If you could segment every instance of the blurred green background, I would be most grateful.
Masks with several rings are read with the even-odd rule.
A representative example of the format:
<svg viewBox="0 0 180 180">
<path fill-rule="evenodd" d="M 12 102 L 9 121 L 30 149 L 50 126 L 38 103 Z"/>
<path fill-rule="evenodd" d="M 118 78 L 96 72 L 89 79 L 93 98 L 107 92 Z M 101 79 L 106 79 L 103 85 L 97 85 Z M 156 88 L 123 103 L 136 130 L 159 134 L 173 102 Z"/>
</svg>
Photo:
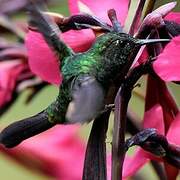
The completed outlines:
<svg viewBox="0 0 180 180">
<path fill-rule="evenodd" d="M 38 97 L 33 100 L 29 105 L 25 105 L 25 100 L 26 96 L 30 93 L 31 89 L 25 91 L 21 95 L 11 108 L 10 108 L 8 112 L 1 117 L 0 121 L 1 127 L 5 126 L 10 123 L 37 113 L 47 107 L 55 98 L 58 92 L 58 87 L 53 86 L 49 85 L 48 87 L 44 88 L 38 96 Z M 11 179 L 16 180 L 48 180 L 53 178 L 42 175 L 36 172 L 32 172 L 16 163 L 7 157 L 0 153 L 0 180 L 7 180 Z M 141 117 L 143 116 L 143 112 L 144 106 L 142 99 L 134 95 L 130 103 L 131 108 Z M 62 14 L 68 15 L 68 6 L 66 0 L 60 0 L 58 5 L 49 7 L 50 11 L 58 12 Z M 88 125 L 83 125 L 80 131 L 80 136 L 86 141 L 90 131 L 91 123 Z M 148 172 L 148 179 L 153 180 L 157 179 L 157 178 L 152 171 L 152 169 L 149 165 L 142 169 L 143 173 L 147 177 Z M 176 98 L 178 104 L 180 105 L 180 95 L 178 86 L 173 84 L 168 84 L 172 92 Z M 137 91 L 144 94 L 145 90 L 145 82 L 143 77 L 140 81 L 141 85 L 142 84 L 141 88 L 136 88 Z M 27 16 L 24 13 L 21 13 L 17 16 L 13 18 L 17 19 L 23 19 Z M 166 0 L 159 0 L 156 5 L 157 7 L 161 4 L 163 4 L 170 1 Z M 108 136 L 107 142 L 112 139 Z M 176 10 L 178 10 L 179 4 Z"/>
</svg>

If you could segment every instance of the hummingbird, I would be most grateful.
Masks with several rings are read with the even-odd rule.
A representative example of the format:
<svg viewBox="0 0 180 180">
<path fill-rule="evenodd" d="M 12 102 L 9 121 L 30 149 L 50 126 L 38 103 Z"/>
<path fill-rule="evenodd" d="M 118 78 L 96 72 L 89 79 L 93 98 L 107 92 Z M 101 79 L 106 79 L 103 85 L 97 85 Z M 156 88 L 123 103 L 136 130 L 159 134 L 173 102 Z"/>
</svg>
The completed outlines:
<svg viewBox="0 0 180 180">
<path fill-rule="evenodd" d="M 146 44 L 170 41 L 166 39 L 137 39 L 127 34 L 122 32 L 122 27 L 118 21 L 114 10 L 109 11 L 109 16 L 112 23 L 112 30 L 96 38 L 96 40 L 90 49 L 82 53 L 76 53 L 62 41 L 59 37 L 60 30 L 50 17 L 42 12 L 37 6 L 32 4 L 29 8 L 30 20 L 31 24 L 33 24 L 43 36 L 48 45 L 56 54 L 61 63 L 60 70 L 63 76 L 63 81 L 59 88 L 59 93 L 55 101 L 42 111 L 35 115 L 13 123 L 0 132 L 0 143 L 9 148 L 15 147 L 24 140 L 40 133 L 58 124 L 65 124 L 84 123 L 89 122 L 98 116 L 104 109 L 106 105 L 106 99 L 109 88 L 119 73 L 123 72 L 126 66 L 133 63 L 132 53 L 136 55 L 141 46 Z M 107 28 L 109 31 L 109 26 Z"/>
</svg>

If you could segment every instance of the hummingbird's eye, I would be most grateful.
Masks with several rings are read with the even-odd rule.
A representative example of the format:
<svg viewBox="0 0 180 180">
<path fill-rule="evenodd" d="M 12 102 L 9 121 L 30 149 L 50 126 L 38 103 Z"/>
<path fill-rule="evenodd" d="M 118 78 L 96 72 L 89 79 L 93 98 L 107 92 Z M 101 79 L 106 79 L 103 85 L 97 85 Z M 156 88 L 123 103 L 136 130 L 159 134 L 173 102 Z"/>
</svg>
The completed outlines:
<svg viewBox="0 0 180 180">
<path fill-rule="evenodd" d="M 120 46 L 121 45 L 124 43 L 121 39 L 119 42 Z"/>
<path fill-rule="evenodd" d="M 121 48 L 124 48 L 126 44 L 126 42 L 121 40 L 119 42 Z"/>
</svg>

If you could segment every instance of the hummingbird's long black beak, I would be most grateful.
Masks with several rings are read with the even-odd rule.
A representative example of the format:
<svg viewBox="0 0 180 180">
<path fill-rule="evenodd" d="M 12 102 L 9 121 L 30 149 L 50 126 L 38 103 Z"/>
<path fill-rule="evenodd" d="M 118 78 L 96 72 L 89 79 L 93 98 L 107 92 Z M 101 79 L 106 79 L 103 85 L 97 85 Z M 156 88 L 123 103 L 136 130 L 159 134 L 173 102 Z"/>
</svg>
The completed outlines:
<svg viewBox="0 0 180 180">
<path fill-rule="evenodd" d="M 2 144 L 6 147 L 8 148 L 12 148 L 19 144 L 24 140 L 31 137 L 36 135 L 54 126 L 55 124 L 49 122 L 47 116 L 47 115 L 44 111 L 34 116 L 18 121 L 11 124 L 3 130 L 2 131 L 0 134 L 0 144 Z"/>
<path fill-rule="evenodd" d="M 171 40 L 169 39 L 139 39 L 136 43 L 141 46 L 143 45 L 156 43 L 163 42 L 168 42 Z"/>
</svg>

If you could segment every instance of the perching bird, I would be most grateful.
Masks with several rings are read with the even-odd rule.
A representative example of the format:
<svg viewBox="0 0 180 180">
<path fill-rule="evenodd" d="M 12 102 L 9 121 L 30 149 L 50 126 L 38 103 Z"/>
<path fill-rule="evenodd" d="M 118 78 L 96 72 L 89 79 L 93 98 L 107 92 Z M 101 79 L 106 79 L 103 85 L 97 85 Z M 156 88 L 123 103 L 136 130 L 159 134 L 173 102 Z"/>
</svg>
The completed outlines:
<svg viewBox="0 0 180 180">
<path fill-rule="evenodd" d="M 96 117 L 103 111 L 108 90 L 117 75 L 123 71 L 127 64 L 132 64 L 133 62 L 132 53 L 136 54 L 142 45 L 149 43 L 161 42 L 166 40 L 159 40 L 155 39 L 151 40 L 144 40 L 136 39 L 127 34 L 121 32 L 120 24 L 118 22 L 115 16 L 111 18 L 113 24 L 112 31 L 104 34 L 97 38 L 94 44 L 87 52 L 81 53 L 74 53 L 72 49 L 67 46 L 64 42 L 59 39 L 59 29 L 48 16 L 42 13 L 37 6 L 32 4 L 29 9 L 32 24 L 37 27 L 40 33 L 41 33 L 48 44 L 54 51 L 60 60 L 61 64 L 60 70 L 63 76 L 63 80 L 59 90 L 59 94 L 54 102 L 41 112 L 36 115 L 14 123 L 5 128 L 0 134 L 0 143 L 9 148 L 16 146 L 24 140 L 28 138 L 44 131 L 52 127 L 57 124 L 82 123 L 88 122 Z"/>
</svg>

